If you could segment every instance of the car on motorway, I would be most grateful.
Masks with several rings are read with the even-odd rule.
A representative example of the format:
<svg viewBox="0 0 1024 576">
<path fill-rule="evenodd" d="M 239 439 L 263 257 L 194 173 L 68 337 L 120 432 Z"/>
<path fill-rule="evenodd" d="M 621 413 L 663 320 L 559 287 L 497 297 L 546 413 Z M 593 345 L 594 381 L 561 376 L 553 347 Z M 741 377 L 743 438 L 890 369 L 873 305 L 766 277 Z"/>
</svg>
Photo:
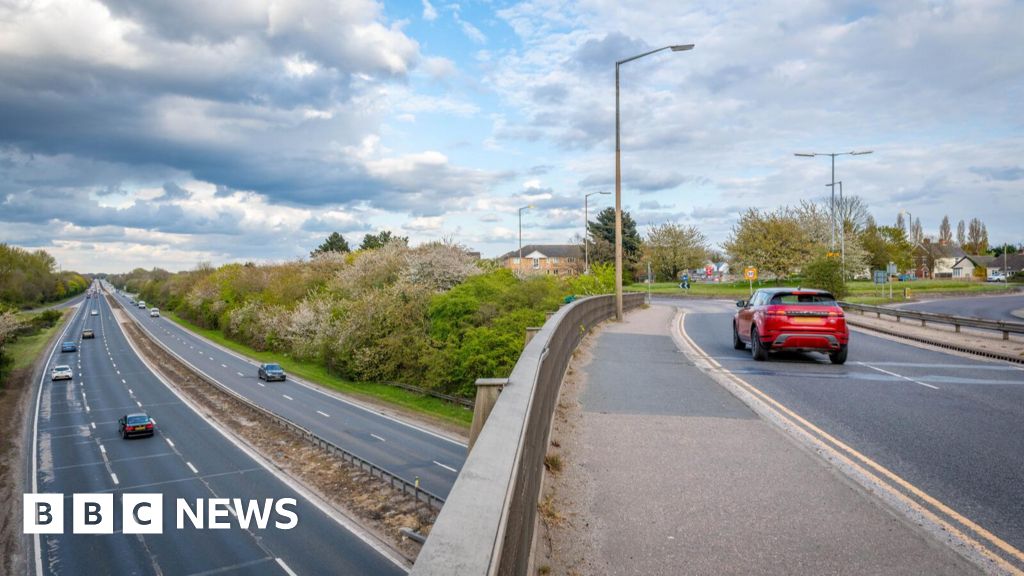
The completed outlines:
<svg viewBox="0 0 1024 576">
<path fill-rule="evenodd" d="M 264 363 L 259 366 L 258 373 L 258 379 L 268 381 L 286 381 L 286 374 L 279 364 L 273 363 Z"/>
<path fill-rule="evenodd" d="M 90 328 L 85 328 L 87 329 L 83 329 L 81 337 L 83 338 L 81 339 L 91 339 L 95 338 L 94 330 Z"/>
<path fill-rule="evenodd" d="M 98 315 L 98 311 L 96 310 L 92 310 L 90 313 L 91 316 L 96 316 Z"/>
<path fill-rule="evenodd" d="M 57 365 L 52 368 L 51 373 L 51 381 L 63 380 L 64 379 L 70 380 L 73 379 L 73 376 L 71 367 L 67 365 Z"/>
<path fill-rule="evenodd" d="M 146 308 L 146 304 L 145 301 L 140 300 L 139 302 L 138 300 L 137 307 L 140 309 L 144 309 Z"/>
<path fill-rule="evenodd" d="M 149 310 L 149 316 L 152 317 L 160 317 L 160 313 L 159 308 L 155 307 L 154 307 Z"/>
<path fill-rule="evenodd" d="M 61 353 L 70 352 L 77 352 L 77 344 L 73 341 L 66 341 L 61 344 Z"/>
<path fill-rule="evenodd" d="M 134 299 L 130 299 L 130 304 L 134 306 L 135 304 L 136 306 L 136 301 Z"/>
<path fill-rule="evenodd" d="M 770 352 L 785 350 L 805 352 L 810 351 L 826 353 L 833 364 L 845 364 L 848 354 L 849 332 L 843 311 L 831 293 L 823 290 L 795 288 L 769 288 L 757 290 L 749 300 L 741 300 L 737 302 L 738 309 L 733 318 L 733 343 L 735 349 L 741 350 L 750 344 L 754 360 L 762 361 L 767 360 Z"/>
<path fill-rule="evenodd" d="M 155 433 L 155 422 L 145 413 L 134 413 L 124 415 L 118 420 L 119 432 L 124 440 L 136 436 L 153 436 Z"/>
</svg>

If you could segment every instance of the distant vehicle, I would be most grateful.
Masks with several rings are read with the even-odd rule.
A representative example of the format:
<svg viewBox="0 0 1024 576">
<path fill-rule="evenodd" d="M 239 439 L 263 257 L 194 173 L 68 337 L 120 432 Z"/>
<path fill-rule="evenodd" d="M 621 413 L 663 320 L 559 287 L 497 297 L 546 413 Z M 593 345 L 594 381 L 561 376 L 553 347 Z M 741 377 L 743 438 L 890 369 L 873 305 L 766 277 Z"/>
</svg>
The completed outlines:
<svg viewBox="0 0 1024 576">
<path fill-rule="evenodd" d="M 749 301 L 741 300 L 736 303 L 739 309 L 733 318 L 733 343 L 735 349 L 741 350 L 751 345 L 753 358 L 758 361 L 767 360 L 770 352 L 779 350 L 798 351 L 813 351 L 827 353 L 833 364 L 844 364 L 848 354 L 849 332 L 843 311 L 831 293 L 818 289 L 770 288 L 757 290 Z"/>
<path fill-rule="evenodd" d="M 916 276 L 914 274 L 906 273 L 905 273 L 898 276 L 898 280 L 902 282 L 907 281 L 912 281 L 916 280 Z"/>
<path fill-rule="evenodd" d="M 137 305 L 139 309 L 144 309 L 146 308 L 146 304 L 145 301 L 140 300 Z"/>
<path fill-rule="evenodd" d="M 77 344 L 73 341 L 67 341 L 62 343 L 61 348 L 61 353 L 70 352 L 77 352 Z"/>
<path fill-rule="evenodd" d="M 1003 272 L 995 271 L 990 271 L 987 276 L 986 282 L 1006 282 L 1006 276 Z"/>
<path fill-rule="evenodd" d="M 158 308 L 154 307 L 150 309 L 149 314 L 150 317 L 160 317 L 160 312 Z"/>
<path fill-rule="evenodd" d="M 69 380 L 73 378 L 72 370 L 70 366 L 66 365 L 55 365 L 51 371 L 51 381 L 55 381 L 60 380 L 67 379 Z"/>
<path fill-rule="evenodd" d="M 261 364 L 258 370 L 258 379 L 268 381 L 286 381 L 286 374 L 279 364 L 271 363 L 267 363 L 265 364 Z"/>
<path fill-rule="evenodd" d="M 124 440 L 136 436 L 153 436 L 155 433 L 155 424 L 151 418 L 145 413 L 124 414 L 118 421 L 119 427 L 119 432 Z"/>
<path fill-rule="evenodd" d="M 92 310 L 90 313 L 91 316 L 96 316 L 98 315 L 98 311 L 96 310 Z"/>
<path fill-rule="evenodd" d="M 136 301 L 134 299 L 130 299 L 130 304 L 132 305 L 136 305 Z"/>
<path fill-rule="evenodd" d="M 92 339 L 95 337 L 93 329 L 92 329 L 87 328 L 82 331 L 82 336 L 81 334 L 82 339 Z"/>
</svg>

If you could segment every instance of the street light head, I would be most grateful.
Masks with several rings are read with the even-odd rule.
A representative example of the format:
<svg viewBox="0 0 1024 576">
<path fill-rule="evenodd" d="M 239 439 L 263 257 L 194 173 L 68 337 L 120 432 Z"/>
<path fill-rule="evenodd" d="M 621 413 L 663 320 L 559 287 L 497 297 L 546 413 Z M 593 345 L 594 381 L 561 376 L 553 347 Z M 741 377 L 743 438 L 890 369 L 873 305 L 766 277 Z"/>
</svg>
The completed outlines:
<svg viewBox="0 0 1024 576">
<path fill-rule="evenodd" d="M 684 45 L 674 45 L 670 46 L 671 50 L 676 52 L 681 51 L 686 51 L 694 49 L 695 44 L 686 44 Z"/>
<path fill-rule="evenodd" d="M 815 153 L 796 153 L 793 155 L 800 157 L 815 157 Z"/>
<path fill-rule="evenodd" d="M 612 193 L 608 191 L 602 191 L 597 193 L 604 195 L 609 195 Z"/>
<path fill-rule="evenodd" d="M 861 155 L 872 154 L 873 152 L 872 150 L 869 150 L 865 151 L 854 151 L 849 154 L 853 155 Z"/>
</svg>

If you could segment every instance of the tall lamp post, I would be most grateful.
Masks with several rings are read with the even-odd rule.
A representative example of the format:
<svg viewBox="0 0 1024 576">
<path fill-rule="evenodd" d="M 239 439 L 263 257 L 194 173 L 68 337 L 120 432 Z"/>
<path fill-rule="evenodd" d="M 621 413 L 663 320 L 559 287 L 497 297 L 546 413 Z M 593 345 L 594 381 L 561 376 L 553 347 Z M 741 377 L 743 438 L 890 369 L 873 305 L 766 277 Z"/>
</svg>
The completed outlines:
<svg viewBox="0 0 1024 576">
<path fill-rule="evenodd" d="M 522 269 L 522 214 L 524 210 L 531 209 L 535 207 L 533 204 L 518 208 L 518 241 L 519 245 L 518 247 L 519 259 L 518 263 L 517 274 L 520 274 Z"/>
<path fill-rule="evenodd" d="M 845 276 L 845 214 L 841 213 L 839 215 L 839 233 L 840 243 L 841 265 L 844 283 L 846 279 Z M 840 191 L 839 196 L 839 201 L 840 211 L 844 210 L 842 181 L 837 181 Z M 826 187 L 834 188 L 833 184 L 828 184 Z"/>
<path fill-rule="evenodd" d="M 591 195 L 609 195 L 612 193 L 605 191 L 599 191 L 585 194 L 584 219 L 584 234 L 585 256 L 585 268 L 584 273 L 589 275 L 589 253 L 588 249 L 589 245 L 588 234 L 589 219 L 588 210 L 588 200 Z"/>
<path fill-rule="evenodd" d="M 874 151 L 869 150 L 865 151 L 854 151 L 839 153 L 795 153 L 795 156 L 806 157 L 827 156 L 831 157 L 831 166 L 832 170 L 831 185 L 832 189 L 830 209 L 831 225 L 831 231 L 832 235 L 831 242 L 831 247 L 834 251 L 836 240 L 835 203 L 835 157 L 842 155 L 863 155 L 870 154 Z"/>
<path fill-rule="evenodd" d="M 623 64 L 666 50 L 670 50 L 674 52 L 688 51 L 694 48 L 694 44 L 686 44 L 684 45 L 669 45 L 621 60 L 615 62 L 615 101 L 616 105 L 615 124 L 616 128 L 615 151 L 615 270 L 616 320 L 621 322 L 624 316 L 623 307 L 623 292 L 622 281 L 623 263 L 621 193 L 620 102 L 620 68 Z"/>
</svg>

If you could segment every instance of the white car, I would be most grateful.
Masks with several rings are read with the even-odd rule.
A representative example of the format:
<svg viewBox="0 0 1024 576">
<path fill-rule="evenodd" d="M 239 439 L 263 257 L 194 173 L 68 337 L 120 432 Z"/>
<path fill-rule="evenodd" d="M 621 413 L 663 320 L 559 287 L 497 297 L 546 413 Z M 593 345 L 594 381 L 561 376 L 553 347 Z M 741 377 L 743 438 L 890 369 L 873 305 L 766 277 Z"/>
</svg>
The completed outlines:
<svg viewBox="0 0 1024 576">
<path fill-rule="evenodd" d="M 146 308 L 146 304 L 145 302 L 140 300 L 137 305 L 139 309 L 144 309 Z"/>
<path fill-rule="evenodd" d="M 1006 282 L 1006 275 L 1001 272 L 989 272 L 987 279 L 988 282 Z"/>
<path fill-rule="evenodd" d="M 73 379 L 73 376 L 71 367 L 67 365 L 55 365 L 51 371 L 51 381 L 66 379 L 70 380 Z"/>
<path fill-rule="evenodd" d="M 150 309 L 149 314 L 150 317 L 160 317 L 160 312 L 158 308 L 154 307 Z"/>
<path fill-rule="evenodd" d="M 91 316 L 96 316 L 98 315 L 98 311 L 96 310 L 92 310 L 90 313 Z"/>
</svg>

